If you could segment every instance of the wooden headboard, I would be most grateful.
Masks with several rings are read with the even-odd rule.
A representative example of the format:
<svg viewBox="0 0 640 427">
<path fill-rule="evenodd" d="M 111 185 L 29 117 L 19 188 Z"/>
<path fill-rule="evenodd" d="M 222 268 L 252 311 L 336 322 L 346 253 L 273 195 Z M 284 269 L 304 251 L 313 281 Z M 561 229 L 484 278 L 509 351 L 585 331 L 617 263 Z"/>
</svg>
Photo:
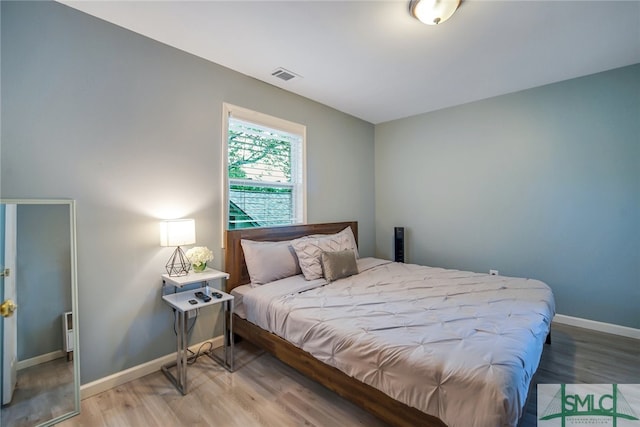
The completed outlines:
<svg viewBox="0 0 640 427">
<path fill-rule="evenodd" d="M 224 259 L 224 271 L 229 273 L 230 277 L 226 281 L 226 292 L 230 292 L 233 288 L 251 282 L 248 273 L 241 244 L 241 239 L 260 241 L 277 241 L 290 240 L 312 234 L 330 234 L 337 233 L 350 225 L 357 243 L 358 239 L 358 224 L 355 220 L 351 222 L 343 222 L 301 225 L 284 226 L 260 228 L 251 228 L 226 231 L 226 247 Z"/>
</svg>

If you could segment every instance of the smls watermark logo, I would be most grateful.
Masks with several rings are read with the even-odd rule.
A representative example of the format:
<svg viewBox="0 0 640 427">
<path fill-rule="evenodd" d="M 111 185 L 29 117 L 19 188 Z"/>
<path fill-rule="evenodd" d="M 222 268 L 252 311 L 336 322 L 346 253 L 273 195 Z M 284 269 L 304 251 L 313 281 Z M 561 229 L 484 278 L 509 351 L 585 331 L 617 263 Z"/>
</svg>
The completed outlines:
<svg viewBox="0 0 640 427">
<path fill-rule="evenodd" d="M 623 427 L 640 427 L 640 420 L 638 416 L 640 412 L 640 384 L 538 384 L 538 427 L 547 427 L 585 426 L 592 427 L 604 426 Z"/>
</svg>

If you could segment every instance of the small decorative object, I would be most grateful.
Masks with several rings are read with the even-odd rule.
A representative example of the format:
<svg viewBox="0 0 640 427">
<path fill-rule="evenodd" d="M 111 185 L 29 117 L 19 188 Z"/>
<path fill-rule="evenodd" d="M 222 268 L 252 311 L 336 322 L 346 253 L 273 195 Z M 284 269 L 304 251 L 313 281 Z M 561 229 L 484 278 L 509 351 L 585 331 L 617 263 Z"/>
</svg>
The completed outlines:
<svg viewBox="0 0 640 427">
<path fill-rule="evenodd" d="M 207 266 L 207 262 L 214 260 L 213 252 L 206 247 L 193 247 L 186 252 L 187 257 L 191 263 L 194 272 L 201 272 L 205 270 Z"/>
</svg>

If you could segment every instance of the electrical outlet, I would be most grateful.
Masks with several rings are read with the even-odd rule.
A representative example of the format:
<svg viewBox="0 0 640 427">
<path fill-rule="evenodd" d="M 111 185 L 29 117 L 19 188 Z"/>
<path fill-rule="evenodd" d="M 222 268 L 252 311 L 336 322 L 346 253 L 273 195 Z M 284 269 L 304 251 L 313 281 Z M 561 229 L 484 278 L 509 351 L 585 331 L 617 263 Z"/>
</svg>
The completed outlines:
<svg viewBox="0 0 640 427">
<path fill-rule="evenodd" d="M 197 310 L 192 310 L 188 311 L 187 316 L 188 319 L 190 319 L 197 316 L 198 310 L 200 309 L 195 309 Z"/>
<path fill-rule="evenodd" d="M 499 275 L 499 271 L 497 270 L 490 269 L 489 272 L 490 275 Z"/>
</svg>

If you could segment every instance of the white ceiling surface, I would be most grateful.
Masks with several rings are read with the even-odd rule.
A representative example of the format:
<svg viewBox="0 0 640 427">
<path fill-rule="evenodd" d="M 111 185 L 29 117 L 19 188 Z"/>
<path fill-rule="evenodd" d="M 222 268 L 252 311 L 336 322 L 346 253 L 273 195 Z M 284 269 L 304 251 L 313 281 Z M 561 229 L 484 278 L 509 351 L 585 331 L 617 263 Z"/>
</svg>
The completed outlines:
<svg viewBox="0 0 640 427">
<path fill-rule="evenodd" d="M 438 26 L 427 26 L 410 16 L 407 1 L 61 1 L 70 6 L 169 45 L 337 109 L 375 124 L 640 62 L 640 1 L 507 1 L 465 0 L 450 20 Z M 284 82 L 270 75 L 278 67 L 283 67 L 303 77 Z"/>
</svg>

